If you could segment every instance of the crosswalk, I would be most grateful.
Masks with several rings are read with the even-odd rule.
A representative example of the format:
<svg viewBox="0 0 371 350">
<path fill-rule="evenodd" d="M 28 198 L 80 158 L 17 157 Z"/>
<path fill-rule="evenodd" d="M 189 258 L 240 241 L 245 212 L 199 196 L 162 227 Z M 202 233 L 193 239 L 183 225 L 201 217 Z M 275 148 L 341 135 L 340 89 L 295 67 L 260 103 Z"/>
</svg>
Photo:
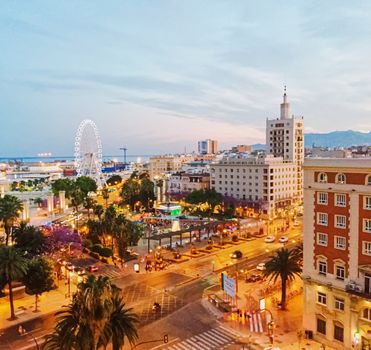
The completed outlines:
<svg viewBox="0 0 371 350">
<path fill-rule="evenodd" d="M 167 346 L 164 350 L 202 350 L 223 349 L 229 345 L 233 344 L 240 335 L 236 332 L 220 325 L 219 327 L 211 329 L 202 333 L 200 333 L 189 338 L 172 344 Z"/>
</svg>

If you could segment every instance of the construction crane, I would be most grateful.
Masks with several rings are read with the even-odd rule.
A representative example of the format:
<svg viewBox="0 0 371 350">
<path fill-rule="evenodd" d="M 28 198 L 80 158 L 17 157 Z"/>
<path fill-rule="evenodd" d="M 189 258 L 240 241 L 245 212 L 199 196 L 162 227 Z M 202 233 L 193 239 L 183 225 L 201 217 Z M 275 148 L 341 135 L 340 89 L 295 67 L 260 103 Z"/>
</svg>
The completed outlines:
<svg viewBox="0 0 371 350">
<path fill-rule="evenodd" d="M 126 155 L 127 153 L 127 148 L 124 146 L 119 149 L 124 151 L 124 162 L 126 166 L 127 163 Z"/>
</svg>

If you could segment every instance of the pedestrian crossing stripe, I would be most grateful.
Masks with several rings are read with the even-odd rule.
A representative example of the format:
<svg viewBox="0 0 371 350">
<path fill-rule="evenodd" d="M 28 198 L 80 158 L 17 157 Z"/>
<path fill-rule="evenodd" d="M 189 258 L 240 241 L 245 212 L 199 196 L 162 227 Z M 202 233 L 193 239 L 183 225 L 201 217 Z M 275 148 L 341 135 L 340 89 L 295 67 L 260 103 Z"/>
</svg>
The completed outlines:
<svg viewBox="0 0 371 350">
<path fill-rule="evenodd" d="M 221 326 L 211 329 L 202 333 L 200 333 L 184 340 L 173 344 L 168 346 L 163 349 L 172 350 L 200 350 L 221 349 L 230 344 L 234 343 L 235 338 L 240 337 L 240 334 L 236 333 L 229 329 Z"/>
</svg>

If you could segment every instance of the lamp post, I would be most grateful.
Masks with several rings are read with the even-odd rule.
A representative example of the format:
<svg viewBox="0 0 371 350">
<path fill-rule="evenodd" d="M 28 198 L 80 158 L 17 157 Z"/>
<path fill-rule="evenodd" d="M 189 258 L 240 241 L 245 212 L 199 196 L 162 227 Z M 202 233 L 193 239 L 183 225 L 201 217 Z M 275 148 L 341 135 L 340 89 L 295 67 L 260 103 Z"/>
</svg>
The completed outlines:
<svg viewBox="0 0 371 350">
<path fill-rule="evenodd" d="M 40 348 L 38 343 L 35 337 L 29 332 L 27 332 L 27 330 L 21 325 L 19 325 L 18 329 L 18 333 L 22 336 L 27 335 L 27 334 L 31 336 L 34 341 L 36 345 L 37 350 L 40 350 Z"/>
</svg>

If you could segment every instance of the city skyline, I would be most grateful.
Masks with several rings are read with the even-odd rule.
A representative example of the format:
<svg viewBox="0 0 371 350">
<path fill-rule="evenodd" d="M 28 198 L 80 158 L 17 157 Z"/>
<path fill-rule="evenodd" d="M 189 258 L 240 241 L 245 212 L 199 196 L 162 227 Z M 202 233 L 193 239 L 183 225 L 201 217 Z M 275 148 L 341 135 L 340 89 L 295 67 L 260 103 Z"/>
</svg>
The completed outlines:
<svg viewBox="0 0 371 350">
<path fill-rule="evenodd" d="M 196 150 L 198 140 L 209 138 L 219 140 L 221 149 L 233 144 L 265 143 L 265 119 L 278 117 L 284 84 L 288 86 L 288 95 L 293 114 L 305 116 L 306 133 L 351 129 L 366 131 L 371 129 L 368 114 L 371 108 L 368 63 L 370 52 L 367 43 L 371 28 L 368 23 L 371 4 L 360 1 L 355 4 L 340 4 L 333 2 L 291 2 L 286 7 L 273 1 L 250 4 L 240 1 L 227 2 L 213 1 L 180 3 L 174 1 L 118 3 L 103 7 L 97 2 L 82 2 L 51 4 L 35 1 L 31 3 L 4 3 L 0 17 L 0 47 L 2 52 L 0 70 L 0 103 L 2 107 L 2 136 L 0 142 L 0 156 L 32 156 L 42 152 L 50 152 L 54 155 L 72 155 L 74 138 L 78 124 L 85 118 L 93 119 L 100 129 L 104 154 L 120 154 L 118 148 L 127 145 L 130 154 L 153 154 Z"/>
</svg>

